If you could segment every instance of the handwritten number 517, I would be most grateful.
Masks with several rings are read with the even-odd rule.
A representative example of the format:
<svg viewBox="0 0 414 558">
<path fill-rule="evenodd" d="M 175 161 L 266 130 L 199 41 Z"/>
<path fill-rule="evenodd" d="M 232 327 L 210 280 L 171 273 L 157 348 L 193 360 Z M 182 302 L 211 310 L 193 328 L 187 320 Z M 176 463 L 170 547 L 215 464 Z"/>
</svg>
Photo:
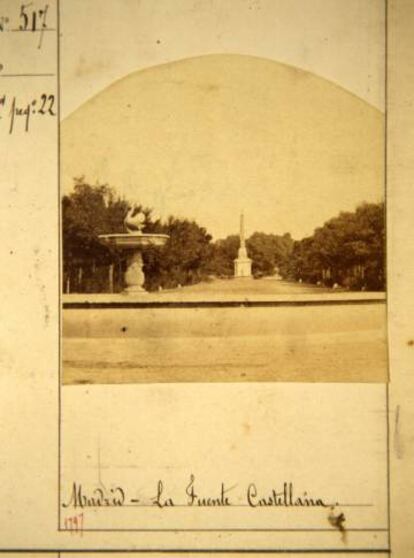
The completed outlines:
<svg viewBox="0 0 414 558">
<path fill-rule="evenodd" d="M 30 19 L 26 9 L 34 3 L 32 2 L 25 4 L 21 4 L 20 11 L 20 15 L 21 23 L 19 27 L 20 31 L 27 31 L 29 28 L 30 20 L 31 18 L 31 26 L 30 30 L 34 32 L 42 28 L 46 28 L 46 19 L 48 8 L 48 4 L 45 5 L 44 9 L 40 10 L 32 10 Z"/>
<path fill-rule="evenodd" d="M 45 5 L 43 9 L 38 10 L 32 9 L 29 16 L 27 9 L 34 3 L 32 2 L 25 4 L 21 4 L 20 9 L 20 18 L 21 22 L 19 26 L 19 31 L 31 31 L 33 32 L 40 31 L 38 47 L 40 49 L 42 45 L 44 31 L 47 29 L 47 23 L 46 21 L 48 9 L 48 4 Z"/>
</svg>

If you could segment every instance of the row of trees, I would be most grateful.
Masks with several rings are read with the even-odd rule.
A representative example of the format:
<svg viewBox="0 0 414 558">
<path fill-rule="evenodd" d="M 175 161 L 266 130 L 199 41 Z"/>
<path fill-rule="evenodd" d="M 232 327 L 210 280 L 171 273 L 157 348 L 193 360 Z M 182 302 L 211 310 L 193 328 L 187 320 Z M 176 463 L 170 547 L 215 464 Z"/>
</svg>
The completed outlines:
<svg viewBox="0 0 414 558">
<path fill-rule="evenodd" d="M 353 212 L 342 212 L 336 217 L 329 220 L 321 227 L 316 229 L 312 236 L 301 240 L 294 243 L 292 252 L 286 262 L 285 273 L 286 278 L 331 286 L 335 284 L 353 290 L 383 290 L 385 286 L 385 228 L 384 203 L 374 204 L 363 203 Z"/>
<path fill-rule="evenodd" d="M 254 232 L 246 242 L 254 276 L 258 278 L 279 273 L 284 279 L 329 285 L 337 284 L 352 289 L 384 289 L 384 221 L 382 204 L 364 204 L 352 213 L 343 213 L 327 222 L 310 237 L 295 242 L 287 232 L 284 236 Z M 125 268 L 125 254 L 100 242 L 98 235 L 123 231 L 123 221 L 130 203 L 115 194 L 107 185 L 90 186 L 81 178 L 75 180 L 73 192 L 63 197 L 62 205 L 63 253 L 64 292 L 101 292 L 122 290 L 123 272 Z M 167 233 L 170 237 L 165 247 L 147 250 L 144 255 L 144 263 L 147 289 L 154 290 L 184 286 L 217 277 L 229 277 L 233 275 L 233 263 L 239 249 L 239 237 L 235 235 L 213 242 L 211 235 L 194 221 L 170 216 L 165 223 L 154 218 L 151 209 L 140 206 L 146 217 L 145 232 Z"/>
</svg>

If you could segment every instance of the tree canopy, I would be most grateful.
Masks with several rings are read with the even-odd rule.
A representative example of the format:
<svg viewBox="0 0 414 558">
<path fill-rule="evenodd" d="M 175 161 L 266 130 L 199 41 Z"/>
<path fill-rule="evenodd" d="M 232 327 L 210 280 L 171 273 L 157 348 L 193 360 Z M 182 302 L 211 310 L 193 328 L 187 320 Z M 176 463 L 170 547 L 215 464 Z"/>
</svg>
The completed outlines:
<svg viewBox="0 0 414 558">
<path fill-rule="evenodd" d="M 286 271 L 287 278 L 323 284 L 330 286 L 336 284 L 352 289 L 382 290 L 385 285 L 385 230 L 384 207 L 383 203 L 375 204 L 364 203 L 357 208 L 355 212 L 342 212 L 336 217 L 329 220 L 321 227 L 316 229 L 312 236 L 294 243 L 293 250 Z"/>
</svg>

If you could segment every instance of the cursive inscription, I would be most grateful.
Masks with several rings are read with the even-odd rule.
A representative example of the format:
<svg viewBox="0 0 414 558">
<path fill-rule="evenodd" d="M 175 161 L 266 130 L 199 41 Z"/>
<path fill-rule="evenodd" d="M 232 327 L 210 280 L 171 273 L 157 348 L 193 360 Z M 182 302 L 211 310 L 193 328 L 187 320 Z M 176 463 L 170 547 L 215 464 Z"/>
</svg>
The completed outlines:
<svg viewBox="0 0 414 558">
<path fill-rule="evenodd" d="M 47 94 L 43 93 L 39 98 L 33 98 L 28 101 L 20 102 L 16 96 L 12 97 L 8 97 L 5 95 L 0 96 L 0 120 L 4 119 L 8 119 L 8 128 L 9 134 L 13 133 L 17 127 L 18 122 L 22 122 L 21 128 L 26 132 L 30 131 L 31 118 L 36 117 L 56 117 L 55 102 L 55 96 L 52 94 Z"/>
<path fill-rule="evenodd" d="M 225 484 L 221 483 L 218 495 L 200 495 L 196 489 L 195 484 L 195 479 L 194 475 L 190 475 L 190 481 L 186 488 L 187 502 L 187 506 L 232 506 L 228 493 L 232 488 L 225 488 Z"/>
<path fill-rule="evenodd" d="M 73 482 L 68 499 L 61 505 L 65 508 L 105 507 L 140 506 L 155 506 L 161 509 L 178 506 L 199 507 L 220 507 L 243 506 L 252 508 L 275 507 L 328 507 L 333 505 L 325 502 L 320 496 L 310 495 L 308 491 L 298 491 L 292 482 L 284 482 L 277 487 L 271 487 L 260 492 L 255 483 L 251 483 L 246 487 L 228 486 L 222 481 L 214 491 L 205 491 L 196 480 L 195 476 L 191 474 L 188 481 L 178 494 L 172 494 L 163 480 L 157 480 L 153 496 L 137 498 L 128 496 L 126 489 L 120 486 L 116 486 L 109 488 L 99 487 L 88 490 L 81 484 Z M 150 487 L 148 493 L 152 493 Z"/>
<path fill-rule="evenodd" d="M 321 498 L 310 497 L 306 491 L 300 496 L 295 494 L 293 483 L 283 483 L 283 490 L 278 492 L 277 490 L 273 488 L 269 491 L 263 494 L 259 494 L 255 484 L 253 483 L 248 486 L 247 493 L 247 499 L 248 505 L 252 507 L 269 506 L 296 507 L 294 506 L 305 507 L 313 507 L 317 506 L 328 507 Z"/>
<path fill-rule="evenodd" d="M 120 486 L 108 490 L 104 488 L 95 488 L 89 492 L 84 489 L 82 485 L 74 482 L 71 491 L 69 500 L 63 503 L 62 507 L 67 508 L 71 507 L 75 508 L 96 507 L 116 507 L 123 506 L 125 502 L 125 492 Z"/>
</svg>

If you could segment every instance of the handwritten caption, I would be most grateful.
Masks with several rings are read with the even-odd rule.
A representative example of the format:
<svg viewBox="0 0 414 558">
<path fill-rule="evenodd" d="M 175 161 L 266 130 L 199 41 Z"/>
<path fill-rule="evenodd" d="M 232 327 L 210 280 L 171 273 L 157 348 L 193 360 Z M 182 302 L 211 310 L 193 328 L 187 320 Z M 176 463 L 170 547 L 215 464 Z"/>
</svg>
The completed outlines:
<svg viewBox="0 0 414 558">
<path fill-rule="evenodd" d="M 38 98 L 28 99 L 30 100 L 20 101 L 17 96 L 0 96 L 0 122 L 5 119 L 8 123 L 8 129 L 10 135 L 17 129 L 21 121 L 21 129 L 26 132 L 30 132 L 31 119 L 34 117 L 55 117 L 57 113 L 55 107 L 55 95 L 43 93 Z"/>
<path fill-rule="evenodd" d="M 241 489 L 237 485 L 231 486 L 221 483 L 214 493 L 205 493 L 197 482 L 194 475 L 190 475 L 189 479 L 183 488 L 182 494 L 178 497 L 171 495 L 165 483 L 161 480 L 157 481 L 153 490 L 153 495 L 148 498 L 140 497 L 133 497 L 127 494 L 126 489 L 120 486 L 87 488 L 80 483 L 74 482 L 71 487 L 69 497 L 61 504 L 64 509 L 135 506 L 155 506 L 161 509 L 178 506 L 199 507 L 228 506 L 244 506 L 255 508 L 272 506 L 287 507 L 331 507 L 338 504 L 327 503 L 321 496 L 310 495 L 308 491 L 298 491 L 292 482 L 284 482 L 278 487 L 273 487 L 260 491 L 254 482 Z"/>
</svg>

